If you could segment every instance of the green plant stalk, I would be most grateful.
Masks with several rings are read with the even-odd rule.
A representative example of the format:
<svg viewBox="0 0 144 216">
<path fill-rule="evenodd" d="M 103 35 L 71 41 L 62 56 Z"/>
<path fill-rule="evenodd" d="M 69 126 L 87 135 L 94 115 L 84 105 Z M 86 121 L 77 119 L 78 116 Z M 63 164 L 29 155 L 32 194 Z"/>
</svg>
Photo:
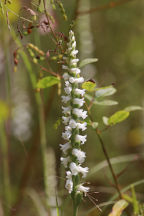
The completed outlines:
<svg viewBox="0 0 144 216">
<path fill-rule="evenodd" d="M 9 174 L 8 153 L 8 144 L 5 131 L 4 126 L 2 122 L 0 122 L 0 131 L 1 145 L 2 157 L 3 155 L 2 160 L 2 165 L 3 181 L 3 188 L 4 204 L 4 208 L 5 216 L 9 215 L 9 211 L 11 202 L 11 197 L 10 180 Z"/>
<path fill-rule="evenodd" d="M 119 198 L 122 199 L 122 194 L 120 190 L 116 174 L 115 173 L 111 163 L 110 158 L 106 149 L 102 138 L 98 130 L 96 129 L 95 131 L 97 136 L 99 140 L 104 154 L 106 159 L 111 173 L 115 184 L 115 186 L 119 195 Z M 89 116 L 92 122 L 93 122 L 92 115 L 91 117 L 90 110 L 88 110 Z"/>
<path fill-rule="evenodd" d="M 47 183 L 48 174 L 47 171 L 47 159 L 46 148 L 47 150 L 46 141 L 46 134 L 45 125 L 44 114 L 44 110 L 42 101 L 41 96 L 39 92 L 36 92 L 35 94 L 36 102 L 38 106 L 39 117 L 40 129 L 40 136 L 41 150 L 43 163 L 44 181 L 45 192 L 46 196 L 46 202 L 48 207 L 48 191 L 49 191 Z M 31 63 L 30 63 L 28 58 L 24 51 L 21 51 L 20 54 L 25 64 L 25 66 L 29 74 L 33 89 L 37 88 L 36 87 L 37 80 L 32 68 Z M 12 36 L 14 39 L 16 43 L 19 47 L 22 47 L 22 45 L 19 39 L 17 39 L 14 32 L 12 32 Z"/>
<path fill-rule="evenodd" d="M 42 99 L 40 93 L 36 93 L 37 95 L 37 100 L 39 112 L 40 131 L 40 136 L 41 150 L 43 162 L 44 181 L 45 190 L 46 200 L 46 204 L 48 208 L 49 206 L 48 202 L 49 194 L 49 187 L 47 179 L 48 179 L 48 175 L 47 162 L 47 149 L 46 132 L 45 126 L 44 111 L 44 107 Z"/>
<path fill-rule="evenodd" d="M 122 199 L 122 195 L 120 190 L 118 182 L 117 177 L 113 169 L 109 156 L 104 144 L 104 143 L 100 135 L 97 131 L 96 129 L 96 133 L 99 140 L 104 154 L 108 164 L 110 170 L 114 181 L 115 182 L 115 186 L 119 195 L 119 198 Z"/>
<path fill-rule="evenodd" d="M 9 53 L 9 48 L 7 42 L 8 38 L 8 34 L 7 27 L 6 23 L 1 21 L 0 24 L 2 26 L 3 38 L 2 37 L 3 42 L 2 40 L 4 51 L 5 60 L 5 64 L 6 80 L 6 87 L 7 99 L 9 103 L 10 101 L 11 89 L 10 74 L 10 68 Z"/>
<path fill-rule="evenodd" d="M 74 204 L 74 208 L 72 209 L 74 209 L 73 216 L 77 216 L 78 210 L 78 206 Z"/>
</svg>

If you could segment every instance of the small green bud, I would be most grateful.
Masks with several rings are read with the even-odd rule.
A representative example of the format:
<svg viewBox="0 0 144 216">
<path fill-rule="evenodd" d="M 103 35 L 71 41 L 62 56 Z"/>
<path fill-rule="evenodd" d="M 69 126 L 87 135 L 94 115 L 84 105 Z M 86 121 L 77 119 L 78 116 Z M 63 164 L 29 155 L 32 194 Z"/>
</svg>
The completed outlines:
<svg viewBox="0 0 144 216">
<path fill-rule="evenodd" d="M 39 61 L 35 58 L 33 58 L 33 61 L 36 65 L 38 62 Z"/>
</svg>

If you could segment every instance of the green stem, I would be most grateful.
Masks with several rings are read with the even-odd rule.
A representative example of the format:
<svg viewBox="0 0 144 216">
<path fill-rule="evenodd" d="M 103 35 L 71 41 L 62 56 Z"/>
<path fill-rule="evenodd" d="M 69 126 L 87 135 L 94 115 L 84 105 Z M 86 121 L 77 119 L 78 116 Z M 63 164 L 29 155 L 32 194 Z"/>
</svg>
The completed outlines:
<svg viewBox="0 0 144 216">
<path fill-rule="evenodd" d="M 1 143 L 2 159 L 2 165 L 3 181 L 3 188 L 4 204 L 4 208 L 5 214 L 6 216 L 9 215 L 9 209 L 11 201 L 11 197 L 10 182 L 9 172 L 8 155 L 8 144 L 5 131 L 3 123 L 0 123 L 0 133 Z"/>
<path fill-rule="evenodd" d="M 122 195 L 120 190 L 118 182 L 117 177 L 113 169 L 109 156 L 104 144 L 104 143 L 99 133 L 96 131 L 97 136 L 101 144 L 102 149 L 108 164 L 110 170 L 114 181 L 115 182 L 115 186 L 119 195 L 119 198 L 122 199 Z"/>
<path fill-rule="evenodd" d="M 73 210 L 73 216 L 77 216 L 78 211 L 78 207 L 74 202 L 73 207 L 74 205 Z"/>
<path fill-rule="evenodd" d="M 40 93 L 38 92 L 35 93 L 36 102 L 38 107 L 40 128 L 40 136 L 41 150 L 43 163 L 44 181 L 45 192 L 46 196 L 46 201 L 48 207 L 48 193 L 49 189 L 47 183 L 48 174 L 47 169 L 47 153 L 46 136 L 45 124 L 44 113 L 44 108 Z M 35 73 L 34 74 L 32 66 L 27 56 L 24 51 L 21 51 L 21 56 L 25 64 L 27 70 L 29 74 L 32 85 L 32 88 L 35 89 L 37 81 Z M 21 41 L 20 40 L 16 38 L 14 31 L 12 32 L 12 36 L 19 47 L 22 47 Z"/>
<path fill-rule="evenodd" d="M 9 49 L 9 38 L 7 28 L 7 26 L 5 22 L 1 22 L 0 25 L 2 26 L 2 30 L 3 34 L 2 41 L 4 53 L 5 59 L 5 66 L 6 82 L 6 90 L 8 103 L 10 102 L 11 88 L 11 80 L 10 75 L 11 69 L 9 57 L 10 57 L 9 52 L 10 54 Z"/>
<path fill-rule="evenodd" d="M 39 112 L 40 131 L 40 137 L 41 149 L 43 164 L 44 184 L 45 188 L 46 200 L 46 204 L 48 208 L 49 206 L 48 202 L 49 194 L 49 190 L 48 179 L 47 181 L 49 174 L 48 176 L 47 161 L 48 161 L 47 158 L 47 148 L 46 133 L 45 124 L 44 111 L 44 107 L 42 99 L 40 93 L 37 93 L 37 100 Z"/>
</svg>

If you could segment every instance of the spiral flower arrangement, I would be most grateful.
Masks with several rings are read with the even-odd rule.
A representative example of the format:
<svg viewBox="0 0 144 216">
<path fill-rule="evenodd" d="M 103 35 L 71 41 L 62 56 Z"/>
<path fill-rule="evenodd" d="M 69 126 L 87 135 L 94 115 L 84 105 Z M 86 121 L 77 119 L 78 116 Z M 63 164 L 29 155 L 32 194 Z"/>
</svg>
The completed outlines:
<svg viewBox="0 0 144 216">
<path fill-rule="evenodd" d="M 81 150 L 81 147 L 86 141 L 87 136 L 80 134 L 87 129 L 87 124 L 85 120 L 87 117 L 87 111 L 83 110 L 82 107 L 85 103 L 84 98 L 85 90 L 79 88 L 79 84 L 84 83 L 84 78 L 80 76 L 80 69 L 76 66 L 79 60 L 76 56 L 78 52 L 76 49 L 76 43 L 74 34 L 72 30 L 69 31 L 69 40 L 67 44 L 67 49 L 65 55 L 63 59 L 65 63 L 62 67 L 65 72 L 63 76 L 65 83 L 65 89 L 64 87 L 65 94 L 62 98 L 62 102 L 66 105 L 61 107 L 63 113 L 62 120 L 65 126 L 65 132 L 62 133 L 62 137 L 67 142 L 64 144 L 60 144 L 60 147 L 65 156 L 66 157 L 61 157 L 61 161 L 66 169 L 66 182 L 65 186 L 68 191 L 71 195 L 76 205 L 78 205 L 78 203 L 85 194 L 89 191 L 89 187 L 85 187 L 81 181 L 81 178 L 85 178 L 88 171 L 88 167 L 82 167 L 82 164 L 85 160 L 86 156 L 85 152 Z"/>
</svg>

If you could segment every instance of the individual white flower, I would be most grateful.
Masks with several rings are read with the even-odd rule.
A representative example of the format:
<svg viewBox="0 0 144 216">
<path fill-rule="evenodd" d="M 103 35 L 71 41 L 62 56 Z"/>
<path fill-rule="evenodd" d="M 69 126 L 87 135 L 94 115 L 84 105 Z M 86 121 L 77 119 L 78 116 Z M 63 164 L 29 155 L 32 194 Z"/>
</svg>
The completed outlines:
<svg viewBox="0 0 144 216">
<path fill-rule="evenodd" d="M 67 152 L 71 147 L 71 146 L 70 142 L 66 142 L 68 143 L 62 144 L 64 145 L 60 144 L 60 149 L 64 152 L 62 153 L 67 154 Z"/>
<path fill-rule="evenodd" d="M 69 81 L 65 81 L 65 86 L 67 87 L 71 87 L 71 85 Z"/>
<path fill-rule="evenodd" d="M 87 167 L 81 167 L 79 164 L 79 171 L 82 175 L 82 178 L 85 178 L 88 172 L 89 168 Z"/>
<path fill-rule="evenodd" d="M 65 131 L 69 131 L 71 133 L 72 128 L 68 125 L 66 126 L 65 127 Z"/>
<path fill-rule="evenodd" d="M 83 131 L 87 129 L 86 125 L 87 127 L 87 123 L 85 122 L 83 123 L 77 123 L 78 130 L 79 129 L 81 129 Z"/>
<path fill-rule="evenodd" d="M 90 188 L 88 187 L 86 187 L 81 184 L 80 183 L 77 187 L 77 192 L 80 193 L 81 192 L 85 194 L 85 197 L 88 192 Z"/>
<path fill-rule="evenodd" d="M 63 60 L 67 60 L 68 58 L 69 57 L 63 56 Z"/>
<path fill-rule="evenodd" d="M 62 101 L 63 103 L 67 103 L 71 98 L 70 96 L 60 96 L 62 97 Z"/>
<path fill-rule="evenodd" d="M 71 67 L 70 72 L 77 74 L 76 75 L 80 73 L 81 72 L 79 68 L 72 68 Z"/>
<path fill-rule="evenodd" d="M 71 136 L 71 132 L 70 131 L 66 131 L 62 133 L 62 138 L 69 141 L 69 140 Z"/>
<path fill-rule="evenodd" d="M 85 104 L 84 98 L 74 98 L 73 101 L 73 103 L 79 105 L 79 107 L 83 106 L 84 102 Z"/>
<path fill-rule="evenodd" d="M 86 122 L 82 123 L 77 122 L 73 119 L 70 119 L 69 124 L 70 127 L 72 128 L 76 128 L 77 126 L 77 128 L 82 130 L 83 131 L 87 129 L 87 127 L 86 129 L 87 123 Z"/>
<path fill-rule="evenodd" d="M 70 114 L 71 108 L 70 106 L 66 107 L 64 107 L 62 106 L 63 111 L 61 112 L 65 114 L 65 115 Z"/>
<path fill-rule="evenodd" d="M 87 111 L 83 111 L 83 109 L 74 108 L 72 112 L 74 113 L 72 114 L 74 114 L 78 117 L 80 117 L 84 119 L 87 117 Z"/>
<path fill-rule="evenodd" d="M 72 151 L 72 154 L 77 157 L 77 159 L 80 164 L 84 162 L 86 156 L 85 152 L 82 151 L 78 149 L 74 148 Z"/>
<path fill-rule="evenodd" d="M 70 77 L 68 73 L 64 73 L 63 76 L 63 77 L 65 81 L 69 80 Z"/>
<path fill-rule="evenodd" d="M 71 31 L 70 29 L 69 34 L 70 37 L 74 37 L 73 41 L 74 39 L 75 41 L 75 37 L 74 34 L 72 30 Z"/>
<path fill-rule="evenodd" d="M 75 88 L 74 91 L 75 94 L 78 95 L 84 96 L 85 93 L 85 89 L 81 89 Z"/>
<path fill-rule="evenodd" d="M 88 171 L 88 167 L 84 167 L 84 168 L 79 165 L 75 165 L 77 164 L 73 162 L 71 162 L 69 168 L 70 166 L 70 169 L 72 173 L 73 176 L 74 174 L 74 176 L 79 174 L 77 173 L 81 173 L 83 176 L 82 175 L 83 178 L 87 176 L 86 175 Z"/>
<path fill-rule="evenodd" d="M 70 62 L 70 64 L 75 64 L 80 60 L 78 59 L 71 59 Z"/>
<path fill-rule="evenodd" d="M 77 56 L 78 50 L 74 50 L 72 51 L 71 51 L 70 55 L 73 57 L 75 57 L 76 54 Z"/>
<path fill-rule="evenodd" d="M 65 87 L 64 89 L 67 95 L 68 94 L 69 95 L 71 93 L 72 89 L 72 87 L 70 86 Z"/>
<path fill-rule="evenodd" d="M 69 69 L 68 66 L 64 65 L 62 65 L 62 69 L 67 70 Z"/>
<path fill-rule="evenodd" d="M 75 40 L 72 44 L 72 48 L 75 49 L 76 47 L 76 42 Z"/>
<path fill-rule="evenodd" d="M 65 168 L 67 168 L 68 164 L 70 161 L 70 157 L 69 156 L 65 158 L 63 157 L 60 158 L 60 159 Z"/>
<path fill-rule="evenodd" d="M 65 188 L 69 191 L 67 192 L 71 193 L 73 189 L 73 183 L 72 179 L 67 179 L 66 181 Z"/>
<path fill-rule="evenodd" d="M 69 80 L 70 83 L 78 83 L 76 84 L 81 83 L 85 82 L 84 81 L 84 78 L 82 77 L 77 78 L 73 77 L 70 77 Z"/>
<path fill-rule="evenodd" d="M 85 136 L 77 134 L 75 138 L 76 142 L 81 142 L 81 144 L 83 144 L 87 141 L 86 140 L 87 135 L 83 135 Z"/>
<path fill-rule="evenodd" d="M 69 124 L 70 127 L 72 128 L 76 128 L 78 123 L 73 119 L 70 119 Z"/>
<path fill-rule="evenodd" d="M 70 117 L 68 117 L 62 116 L 63 123 L 66 125 L 67 125 L 70 119 Z"/>
<path fill-rule="evenodd" d="M 67 171 L 66 174 L 66 178 L 68 179 L 72 179 L 72 173 L 69 171 Z"/>
</svg>

